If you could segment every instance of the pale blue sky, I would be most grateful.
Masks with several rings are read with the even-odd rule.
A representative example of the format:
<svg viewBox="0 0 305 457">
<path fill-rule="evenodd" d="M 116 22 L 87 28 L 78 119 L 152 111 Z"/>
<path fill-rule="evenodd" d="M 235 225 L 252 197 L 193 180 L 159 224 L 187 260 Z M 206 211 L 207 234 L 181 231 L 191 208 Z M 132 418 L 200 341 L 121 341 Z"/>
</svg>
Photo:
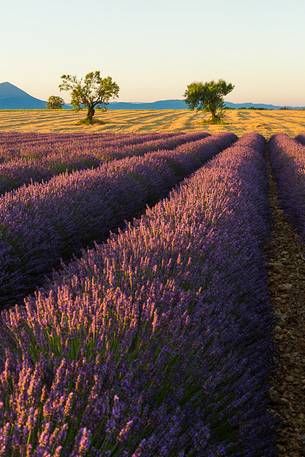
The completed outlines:
<svg viewBox="0 0 305 457">
<path fill-rule="evenodd" d="M 81 74 L 100 68 L 106 75 L 111 75 L 121 86 L 120 101 L 149 101 L 168 98 L 181 98 L 187 84 L 195 80 L 205 80 L 223 78 L 235 83 L 236 89 L 227 99 L 233 101 L 248 101 L 305 105 L 305 0 L 107 0 L 0 0 L 0 82 L 8 80 L 41 99 L 57 93 L 61 73 Z"/>
</svg>

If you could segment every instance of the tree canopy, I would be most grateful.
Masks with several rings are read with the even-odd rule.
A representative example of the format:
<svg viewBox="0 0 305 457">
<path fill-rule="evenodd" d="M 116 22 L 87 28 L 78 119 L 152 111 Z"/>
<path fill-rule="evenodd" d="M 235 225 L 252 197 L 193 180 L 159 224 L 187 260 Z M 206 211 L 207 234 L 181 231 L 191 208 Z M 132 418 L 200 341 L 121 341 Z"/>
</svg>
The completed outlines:
<svg viewBox="0 0 305 457">
<path fill-rule="evenodd" d="M 71 95 L 71 103 L 75 110 L 79 110 L 83 107 L 87 107 L 87 119 L 88 123 L 92 123 L 95 112 L 95 108 L 99 106 L 105 109 L 109 103 L 111 99 L 118 97 L 119 91 L 120 90 L 118 84 L 109 76 L 103 78 L 99 71 L 87 73 L 84 78 L 79 79 L 75 76 L 69 75 L 61 75 L 62 82 L 59 86 L 60 90 L 68 91 Z"/>
<path fill-rule="evenodd" d="M 212 114 L 212 121 L 218 121 L 223 117 L 224 103 L 224 97 L 234 89 L 234 85 L 221 79 L 217 81 L 212 80 L 208 82 L 194 82 L 188 85 L 184 95 L 187 105 L 192 109 L 203 110 Z"/>
<path fill-rule="evenodd" d="M 61 97 L 57 96 L 50 96 L 48 99 L 47 104 L 47 108 L 50 109 L 62 109 L 63 105 L 64 105 L 64 101 Z"/>
</svg>

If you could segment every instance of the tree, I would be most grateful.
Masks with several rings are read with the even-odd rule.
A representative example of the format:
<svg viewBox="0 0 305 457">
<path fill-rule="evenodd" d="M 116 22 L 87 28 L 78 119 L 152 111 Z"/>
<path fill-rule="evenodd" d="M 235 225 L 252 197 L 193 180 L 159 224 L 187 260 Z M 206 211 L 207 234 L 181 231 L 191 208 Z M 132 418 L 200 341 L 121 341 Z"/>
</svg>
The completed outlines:
<svg viewBox="0 0 305 457">
<path fill-rule="evenodd" d="M 64 101 L 61 97 L 57 96 L 50 96 L 48 99 L 47 104 L 47 108 L 50 109 L 62 109 L 64 102 Z"/>
<path fill-rule="evenodd" d="M 224 116 L 224 97 L 234 89 L 234 85 L 221 79 L 217 81 L 201 82 L 194 82 L 188 85 L 184 95 L 187 105 L 192 109 L 203 110 L 212 114 L 212 121 L 218 121 Z"/>
<path fill-rule="evenodd" d="M 118 97 L 119 87 L 109 76 L 104 78 L 101 77 L 100 70 L 86 74 L 84 78 L 79 79 L 75 76 L 67 75 L 61 75 L 62 82 L 59 86 L 60 90 L 69 91 L 71 94 L 71 103 L 75 110 L 80 110 L 84 105 L 87 109 L 87 116 L 86 120 L 89 124 L 93 124 L 93 119 L 95 112 L 95 108 L 99 106 L 105 109 L 112 98 Z"/>
</svg>

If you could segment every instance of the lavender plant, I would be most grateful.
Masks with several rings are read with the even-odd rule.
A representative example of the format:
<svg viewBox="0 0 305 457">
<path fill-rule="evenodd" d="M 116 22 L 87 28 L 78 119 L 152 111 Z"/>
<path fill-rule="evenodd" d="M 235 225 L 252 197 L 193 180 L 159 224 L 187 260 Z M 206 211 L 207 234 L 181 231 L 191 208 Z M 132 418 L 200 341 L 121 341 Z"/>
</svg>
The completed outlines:
<svg viewBox="0 0 305 457">
<path fill-rule="evenodd" d="M 0 165 L 0 193 L 4 193 L 29 183 L 45 181 L 61 173 L 90 168 L 96 168 L 105 162 L 120 158 L 144 155 L 146 153 L 161 149 L 173 149 L 181 144 L 199 139 L 205 138 L 208 134 L 204 132 L 191 134 L 165 135 L 156 139 L 156 135 L 142 136 L 139 137 L 136 135 L 123 140 L 116 140 L 111 142 L 104 139 L 98 142 L 92 141 L 88 143 L 83 141 L 73 142 L 63 146 L 62 142 L 55 144 L 47 145 L 44 143 L 37 148 L 28 145 L 19 153 L 23 154 L 23 158 L 16 159 Z"/>
<path fill-rule="evenodd" d="M 188 174 L 194 171 L 218 152 L 236 140 L 235 134 L 222 134 L 187 143 L 172 151 L 161 151 L 108 163 L 98 168 L 55 177 L 46 183 L 36 184 L 21 188 L 17 191 L 5 194 L 0 200 L 0 304 L 4 306 L 20 300 L 26 292 L 32 290 L 51 270 L 59 265 L 61 259 L 75 254 L 94 241 L 103 241 L 110 231 L 122 226 L 125 220 L 133 217 L 145 209 L 146 204 L 152 204 L 167 194 L 170 189 Z"/>
<path fill-rule="evenodd" d="M 146 141 L 169 138 L 173 136 L 177 136 L 180 134 L 166 133 L 160 134 L 156 133 L 144 134 L 91 134 L 48 134 L 21 134 L 17 135 L 11 132 L 5 133 L 0 134 L 0 159 L 2 163 L 17 159 L 34 159 L 45 158 L 48 154 L 63 153 L 72 153 L 76 150 L 87 153 L 93 149 L 97 150 L 107 146 L 116 145 L 117 147 L 135 144 L 139 144 Z"/>
<path fill-rule="evenodd" d="M 273 171 L 278 185 L 278 192 L 281 205 L 285 211 L 289 219 L 296 228 L 303 240 L 305 240 L 305 147 L 285 134 L 278 134 L 271 138 L 269 147 Z"/>
<path fill-rule="evenodd" d="M 295 140 L 297 141 L 303 145 L 305 145 L 305 135 L 303 134 L 299 134 L 301 135 L 296 136 Z"/>
<path fill-rule="evenodd" d="M 272 425 L 268 412 L 267 379 L 270 363 L 271 338 L 270 325 L 271 319 L 264 263 L 263 246 L 269 232 L 268 217 L 267 179 L 262 154 L 265 140 L 257 135 L 248 135 L 208 163 L 182 185 L 123 232 L 112 236 L 108 242 L 84 253 L 82 258 L 67 265 L 63 271 L 55 276 L 49 288 L 26 300 L 26 305 L 2 312 L 0 358 L 4 362 L 0 382 L 1 419 L 0 455 L 26 456 L 167 457 L 224 456 L 245 457 L 274 456 Z M 213 137 L 203 141 L 213 143 Z"/>
</svg>

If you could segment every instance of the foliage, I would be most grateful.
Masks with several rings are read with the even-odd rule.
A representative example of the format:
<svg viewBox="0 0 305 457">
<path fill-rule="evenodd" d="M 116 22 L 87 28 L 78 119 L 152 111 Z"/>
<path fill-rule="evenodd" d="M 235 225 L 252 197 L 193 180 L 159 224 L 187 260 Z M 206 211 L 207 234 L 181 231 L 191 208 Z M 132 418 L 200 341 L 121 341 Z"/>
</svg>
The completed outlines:
<svg viewBox="0 0 305 457">
<path fill-rule="evenodd" d="M 305 166 L 305 135 L 298 135 L 295 140 L 291 138 L 286 134 L 276 134 L 271 139 L 269 143 L 270 158 L 273 171 L 277 184 L 280 203 L 289 221 L 296 229 L 302 240 L 305 241 L 305 176 L 304 172 Z"/>
<path fill-rule="evenodd" d="M 47 108 L 50 109 L 62 109 L 64 102 L 63 98 L 62 98 L 58 96 L 50 96 L 48 99 L 47 104 Z"/>
<path fill-rule="evenodd" d="M 118 97 L 119 91 L 119 87 L 117 83 L 113 81 L 110 76 L 103 78 L 99 71 L 87 73 L 84 78 L 79 79 L 75 76 L 69 75 L 61 75 L 62 82 L 59 86 L 60 90 L 69 91 L 71 94 L 71 103 L 75 110 L 80 110 L 84 105 L 87 109 L 87 120 L 89 124 L 93 123 L 93 117 L 95 113 L 95 108 L 98 107 L 106 108 L 111 99 Z"/>
<path fill-rule="evenodd" d="M 94 230 L 102 231 L 107 220 L 111 228 L 119 226 L 118 214 L 123 221 L 129 215 L 138 213 L 148 199 L 160 197 L 187 174 L 201 168 L 165 199 L 124 230 L 112 235 L 108 242 L 87 251 L 57 273 L 52 282 L 26 301 L 26 306 L 15 307 L 1 315 L 0 350 L 2 369 L 0 377 L 0 456 L 107 457 L 233 457 L 275 456 L 272 428 L 274 420 L 269 415 L 269 386 L 273 317 L 268 295 L 264 248 L 269 237 L 268 186 L 264 158 L 264 139 L 254 134 L 242 138 L 231 148 L 216 155 L 219 150 L 231 143 L 229 135 L 209 137 L 193 144 L 187 143 L 177 150 L 159 152 L 87 172 L 75 175 L 65 184 L 70 185 L 69 197 L 65 196 L 63 183 L 57 191 L 53 185 L 46 194 L 45 212 L 38 217 L 35 232 L 22 227 L 22 214 L 15 212 L 13 221 L 19 220 L 19 231 L 9 231 L 15 237 L 16 249 L 6 250 L 8 234 L 1 228 L 5 240 L 1 246 L 4 258 L 19 249 L 20 262 L 14 264 L 31 273 L 45 263 L 47 252 L 58 248 L 63 238 L 69 244 L 77 243 L 91 223 Z M 45 243 L 17 245 L 18 233 L 30 237 L 45 236 Z M 37 201 L 28 200 L 26 210 L 29 219 L 37 214 Z M 24 264 L 26 248 L 32 259 L 31 270 Z M 97 184 L 103 174 L 104 186 Z M 74 231 L 82 223 L 82 233 Z M 215 156 L 205 167 L 200 165 Z M 36 192 L 37 199 L 42 195 L 41 189 Z M 16 273 L 13 279 L 20 286 Z"/>
<path fill-rule="evenodd" d="M 221 79 L 217 81 L 212 80 L 208 82 L 194 82 L 188 85 L 184 95 L 185 96 L 185 100 L 190 109 L 204 110 L 212 115 L 212 121 L 219 121 L 224 115 L 224 97 L 234 89 L 234 85 Z"/>
<path fill-rule="evenodd" d="M 5 191 L 19 184 L 28 183 L 32 174 L 33 185 L 21 187 L 4 202 L 0 200 L 0 220 L 4 228 L 9 234 L 8 238 L 0 240 L 0 306 L 18 302 L 27 292 L 33 282 L 36 286 L 43 277 L 59 264 L 59 259 L 75 253 L 93 241 L 103 241 L 110 229 L 123 224 L 126 218 L 131 218 L 151 200 L 164 193 L 170 185 L 169 175 L 172 164 L 166 166 L 156 153 L 162 151 L 171 156 L 169 149 L 175 149 L 173 156 L 177 156 L 177 166 L 182 162 L 184 155 L 188 165 L 183 176 L 188 173 L 193 162 L 199 167 L 194 150 L 200 144 L 203 149 L 216 149 L 219 142 L 227 144 L 232 142 L 235 136 L 227 133 L 225 138 L 211 137 L 210 142 L 205 141 L 207 134 L 199 132 L 170 137 L 166 136 L 154 142 L 155 134 L 150 134 L 150 138 L 139 135 L 138 139 L 129 137 L 125 143 L 100 144 L 90 136 L 87 140 L 78 139 L 70 152 L 67 145 L 63 146 L 57 155 L 54 145 L 49 148 L 55 152 L 48 154 L 48 159 L 35 160 L 24 167 L 19 160 L 19 167 L 5 167 L 8 173 L 3 174 L 6 181 L 1 187 L 3 166 L 0 170 L 0 190 Z M 73 168 L 81 170 L 89 161 L 94 168 L 57 176 L 56 164 L 69 170 Z M 98 167 L 98 162 L 108 161 L 108 166 Z M 110 161 L 124 157 L 126 160 Z M 153 177 L 156 181 L 155 186 L 151 181 Z M 36 183 L 50 179 L 48 182 Z M 162 177 L 165 172 L 165 182 Z"/>
</svg>

